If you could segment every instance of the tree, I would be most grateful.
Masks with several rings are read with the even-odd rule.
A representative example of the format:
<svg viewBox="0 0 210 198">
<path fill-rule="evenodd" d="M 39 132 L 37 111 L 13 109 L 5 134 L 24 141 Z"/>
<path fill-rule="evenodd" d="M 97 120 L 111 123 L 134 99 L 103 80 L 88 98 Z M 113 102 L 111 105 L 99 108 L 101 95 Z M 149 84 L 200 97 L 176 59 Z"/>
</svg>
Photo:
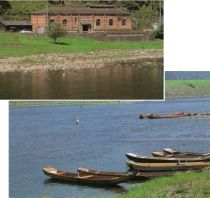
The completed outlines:
<svg viewBox="0 0 210 198">
<path fill-rule="evenodd" d="M 1 14 L 5 12 L 7 10 L 11 8 L 10 2 L 9 2 L 5 0 L 2 1 L 0 0 L 0 12 Z"/>
<path fill-rule="evenodd" d="M 67 33 L 66 29 L 61 26 L 60 24 L 56 23 L 51 23 L 48 27 L 46 33 L 47 31 L 47 36 L 53 39 L 53 42 L 56 43 L 57 38 L 62 37 L 64 37 Z"/>
</svg>

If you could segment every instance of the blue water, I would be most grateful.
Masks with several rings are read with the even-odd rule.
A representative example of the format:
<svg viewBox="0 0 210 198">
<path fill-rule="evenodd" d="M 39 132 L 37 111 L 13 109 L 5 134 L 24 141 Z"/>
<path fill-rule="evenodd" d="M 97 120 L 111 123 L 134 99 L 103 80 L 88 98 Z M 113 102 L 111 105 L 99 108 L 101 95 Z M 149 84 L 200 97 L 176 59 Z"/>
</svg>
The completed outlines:
<svg viewBox="0 0 210 198">
<path fill-rule="evenodd" d="M 103 105 L 69 106 L 57 106 L 16 108 L 10 109 L 10 172 L 10 196 L 14 198 L 60 198 L 79 197 L 108 196 L 125 190 L 135 184 L 121 184 L 122 188 L 97 188 L 57 182 L 53 182 L 43 175 L 41 169 L 46 166 L 52 166 L 62 170 L 75 171 L 79 167 L 86 167 L 100 170 L 117 171 L 126 171 L 127 168 L 125 164 L 126 158 L 124 154 L 128 152 L 142 153 L 148 155 L 153 151 L 158 151 L 165 147 L 170 147 L 181 150 L 200 152 L 210 152 L 210 119 L 203 118 L 193 119 L 181 118 L 183 119 L 138 120 L 139 113 L 160 113 L 183 112 L 210 112 L 210 98 L 189 98 L 187 99 L 176 99 L 163 102 L 143 102 L 123 104 Z M 80 121 L 80 125 L 75 125 L 75 120 L 78 115 Z"/>
</svg>

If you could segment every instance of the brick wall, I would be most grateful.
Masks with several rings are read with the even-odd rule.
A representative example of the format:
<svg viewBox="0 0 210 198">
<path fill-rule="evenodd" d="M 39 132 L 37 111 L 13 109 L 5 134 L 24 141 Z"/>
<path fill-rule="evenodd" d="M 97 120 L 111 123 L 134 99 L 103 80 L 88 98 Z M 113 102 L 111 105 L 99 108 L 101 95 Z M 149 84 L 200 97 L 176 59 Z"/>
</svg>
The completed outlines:
<svg viewBox="0 0 210 198">
<path fill-rule="evenodd" d="M 83 26 L 88 26 L 88 31 L 90 32 L 103 31 L 111 30 L 109 31 L 116 30 L 131 30 L 132 28 L 132 23 L 129 17 L 127 16 L 105 16 L 85 15 L 87 16 L 82 15 L 78 15 L 74 16 L 70 15 L 66 16 L 60 15 L 52 15 L 54 16 L 49 16 L 49 21 L 53 19 L 55 23 L 58 23 L 63 24 L 63 20 L 67 20 L 67 24 L 65 25 L 64 25 L 68 31 L 74 31 L 83 32 Z M 47 25 L 47 19 L 46 15 L 31 15 L 31 20 L 33 28 L 33 32 L 38 32 L 40 28 L 45 28 Z M 96 22 L 98 18 L 100 20 L 100 24 L 96 25 Z M 122 21 L 124 20 L 126 21 L 124 25 L 123 25 Z M 112 24 L 110 20 L 113 20 L 113 24 Z"/>
</svg>

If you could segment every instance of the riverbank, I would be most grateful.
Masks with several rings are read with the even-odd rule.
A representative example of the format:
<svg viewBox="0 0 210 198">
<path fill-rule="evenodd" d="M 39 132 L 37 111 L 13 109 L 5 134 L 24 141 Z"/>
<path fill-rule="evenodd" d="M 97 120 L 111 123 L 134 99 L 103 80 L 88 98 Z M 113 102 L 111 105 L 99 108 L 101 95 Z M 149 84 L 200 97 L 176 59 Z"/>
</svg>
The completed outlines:
<svg viewBox="0 0 210 198">
<path fill-rule="evenodd" d="M 210 80 L 166 80 L 165 83 L 165 96 L 166 98 L 183 97 L 193 97 L 200 96 L 198 97 L 205 96 L 210 96 Z"/>
<path fill-rule="evenodd" d="M 85 37 L 76 35 L 74 36 L 69 35 L 63 38 L 58 38 L 57 43 L 53 43 L 51 39 L 45 36 L 27 35 L 18 33 L 14 33 L 0 32 L 0 58 L 9 57 L 17 57 L 34 55 L 43 54 L 62 53 L 75 52 L 88 52 L 105 50 L 118 49 L 163 49 L 163 40 L 136 41 L 99 41 L 95 39 Z"/>
<path fill-rule="evenodd" d="M 162 62 L 163 56 L 163 50 L 159 49 L 153 50 L 155 49 L 113 49 L 111 50 L 106 50 L 87 52 L 60 53 L 44 54 L 35 55 L 19 57 L 8 57 L 0 58 L 0 72 L 10 72 L 19 71 L 24 72 L 42 70 L 68 70 L 70 69 L 77 70 L 85 68 L 100 68 L 110 64 L 120 64 L 132 62 L 133 63 L 137 63 L 141 62 L 141 65 L 155 65 L 155 62 L 159 61 Z"/>
<path fill-rule="evenodd" d="M 137 198 L 141 197 L 148 198 L 155 198 L 159 197 L 163 198 L 167 198 L 174 197 L 172 198 L 191 197 L 202 198 L 206 197 L 210 197 L 210 169 L 205 169 L 200 173 L 195 173 L 191 172 L 187 173 L 177 174 L 173 176 L 154 179 L 143 184 L 138 185 L 133 188 L 130 189 L 126 194 L 118 196 L 112 196 L 112 198 Z"/>
</svg>

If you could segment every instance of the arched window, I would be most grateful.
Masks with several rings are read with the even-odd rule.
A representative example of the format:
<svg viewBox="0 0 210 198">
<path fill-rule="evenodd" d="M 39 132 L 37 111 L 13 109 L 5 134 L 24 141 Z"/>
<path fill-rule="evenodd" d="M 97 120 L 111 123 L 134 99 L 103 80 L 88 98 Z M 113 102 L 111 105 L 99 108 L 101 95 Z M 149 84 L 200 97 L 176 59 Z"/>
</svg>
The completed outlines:
<svg viewBox="0 0 210 198">
<path fill-rule="evenodd" d="M 63 19 L 62 24 L 65 26 L 67 26 L 67 19 Z"/>
<path fill-rule="evenodd" d="M 75 17 L 74 19 L 74 23 L 76 26 L 77 22 L 77 17 Z"/>
<path fill-rule="evenodd" d="M 96 22 L 96 26 L 100 26 L 101 22 L 100 19 L 97 19 Z"/>
<path fill-rule="evenodd" d="M 113 26 L 113 19 L 109 19 L 109 26 Z"/>
<path fill-rule="evenodd" d="M 52 24 L 56 21 L 54 19 L 50 19 L 50 22 L 48 23 Z"/>
<path fill-rule="evenodd" d="M 126 19 L 123 19 L 122 22 L 122 26 L 125 26 L 126 24 Z"/>
</svg>

